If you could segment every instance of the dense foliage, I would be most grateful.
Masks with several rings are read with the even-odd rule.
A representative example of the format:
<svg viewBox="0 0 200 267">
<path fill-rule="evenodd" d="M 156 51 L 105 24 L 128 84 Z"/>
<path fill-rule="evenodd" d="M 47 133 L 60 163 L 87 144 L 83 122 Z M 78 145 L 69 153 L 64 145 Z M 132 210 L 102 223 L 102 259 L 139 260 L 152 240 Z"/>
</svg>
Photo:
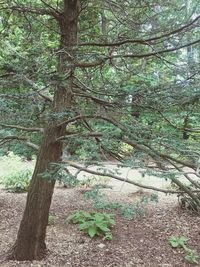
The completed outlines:
<svg viewBox="0 0 200 267">
<path fill-rule="evenodd" d="M 198 66 L 199 56 L 198 35 L 198 17 L 199 9 L 197 1 L 162 3 L 157 2 L 146 4 L 133 3 L 127 1 L 123 3 L 87 3 L 82 5 L 86 10 L 81 14 L 80 21 L 79 45 L 74 48 L 76 55 L 73 63 L 77 66 L 74 79 L 74 107 L 65 114 L 51 114 L 49 107 L 50 98 L 57 83 L 64 83 L 65 77 L 60 76 L 56 69 L 58 49 L 58 30 L 54 21 L 48 16 L 42 16 L 38 19 L 34 14 L 27 15 L 21 13 L 3 11 L 9 6 L 9 2 L 2 7 L 1 24 L 1 33 L 3 41 L 1 45 L 1 123 L 6 124 L 34 127 L 43 127 L 47 118 L 52 118 L 59 116 L 69 119 L 79 115 L 92 118 L 83 119 L 68 125 L 68 133 L 71 137 L 67 144 L 67 149 L 74 155 L 82 159 L 98 159 L 102 149 L 108 150 L 116 156 L 123 158 L 133 154 L 131 148 L 124 143 L 134 146 L 127 138 L 146 147 L 139 154 L 134 150 L 139 158 L 146 148 L 152 147 L 159 153 L 171 154 L 181 159 L 189 157 L 189 161 L 197 161 L 199 142 L 197 127 L 199 122 L 198 109 L 199 92 L 198 88 L 199 74 Z M 26 139 L 38 144 L 40 139 L 36 136 L 39 129 L 35 129 L 35 133 L 26 133 L 25 137 L 18 136 L 18 141 Z M 3 124 L 1 134 L 2 138 L 8 134 L 14 136 L 24 129 L 7 128 Z M 84 134 L 88 134 L 88 128 L 93 132 L 99 132 L 102 136 L 100 143 L 95 137 L 87 141 Z M 11 139 L 16 144 L 14 148 L 6 142 L 7 149 L 19 151 L 15 138 Z M 99 117 L 107 117 L 118 122 L 106 121 Z M 72 136 L 75 132 L 79 134 L 78 138 Z M 35 6 L 43 5 L 36 1 Z M 26 153 L 21 147 L 21 153 Z"/>
<path fill-rule="evenodd" d="M 40 180 L 41 173 L 59 173 L 58 165 L 64 163 L 82 169 L 80 165 L 74 165 L 73 161 L 83 161 L 86 170 L 91 165 L 99 164 L 103 160 L 117 159 L 123 166 L 143 169 L 143 173 L 149 173 L 171 180 L 176 187 L 172 192 L 184 193 L 200 207 L 200 202 L 198 192 L 200 188 L 198 159 L 200 154 L 199 135 L 200 131 L 199 102 L 200 97 L 199 82 L 199 70 L 200 44 L 199 32 L 200 10 L 199 0 L 158 1 L 106 1 L 74 1 L 70 0 L 56 1 L 42 1 L 17 0 L 0 2 L 0 26 L 1 40 L 0 49 L 0 94 L 1 98 L 0 113 L 0 143 L 3 147 L 2 153 L 12 150 L 29 158 L 40 149 L 31 190 L 37 190 L 41 188 L 52 195 L 53 189 L 46 190 L 47 184 Z M 116 175 L 104 171 L 103 175 L 119 179 Z M 189 185 L 179 181 L 180 174 L 184 176 Z M 60 153 L 63 143 L 65 149 L 61 160 Z M 45 202 L 41 192 L 41 203 Z M 43 219 L 47 222 L 47 212 Z M 38 218 L 42 217 L 38 210 Z M 51 197 L 47 198 L 50 203 Z"/>
<path fill-rule="evenodd" d="M 123 3 L 119 1 L 111 2 L 104 1 L 86 2 L 81 3 L 82 12 L 80 14 L 78 43 L 73 49 L 73 61 L 74 67 L 72 108 L 60 113 L 51 113 L 51 103 L 55 87 L 61 84 L 65 86 L 68 73 L 59 73 L 57 66 L 57 58 L 60 52 L 59 47 L 59 30 L 49 11 L 59 11 L 61 3 L 53 1 L 49 4 L 42 1 L 37 1 L 33 4 L 8 1 L 2 5 L 1 20 L 0 24 L 2 39 L 0 50 L 1 64 L 0 86 L 1 90 L 1 138 L 4 148 L 1 153 L 11 150 L 28 158 L 35 154 L 41 139 L 43 128 L 48 120 L 67 120 L 66 135 L 63 139 L 68 159 L 89 161 L 90 163 L 105 159 L 116 158 L 131 167 L 143 167 L 153 162 L 168 173 L 166 165 L 172 165 L 176 170 L 173 175 L 180 172 L 180 165 L 196 168 L 199 155 L 199 60 L 199 8 L 198 1 L 191 1 L 172 1 L 165 3 L 158 1 L 152 3 L 127 1 Z M 43 16 L 37 16 L 37 9 L 47 11 Z M 26 149 L 22 143 L 26 144 L 30 148 Z"/>
</svg>

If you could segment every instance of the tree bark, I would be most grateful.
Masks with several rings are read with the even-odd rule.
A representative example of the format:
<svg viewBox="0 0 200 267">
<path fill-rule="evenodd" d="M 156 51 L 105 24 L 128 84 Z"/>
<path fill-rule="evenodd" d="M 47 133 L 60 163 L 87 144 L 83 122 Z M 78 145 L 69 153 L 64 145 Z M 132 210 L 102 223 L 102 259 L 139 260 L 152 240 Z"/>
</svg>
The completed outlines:
<svg viewBox="0 0 200 267">
<path fill-rule="evenodd" d="M 55 141 L 61 136 L 65 135 L 65 125 L 59 126 L 59 119 L 55 120 L 49 120 L 45 129 L 34 172 L 32 178 L 27 198 L 26 206 L 15 243 L 9 252 L 8 259 L 25 260 L 37 260 L 42 258 L 46 252 L 46 245 L 45 243 L 46 229 L 48 222 L 48 217 L 55 183 L 55 179 L 49 179 L 42 177 L 42 173 L 46 172 L 49 170 L 51 163 L 55 163 L 61 161 L 62 151 L 62 141 Z M 63 0 L 63 12 L 60 16 L 59 21 L 60 33 L 61 37 L 60 42 L 60 51 L 58 62 L 58 72 L 62 74 L 69 73 L 67 80 L 67 85 L 58 85 L 55 91 L 52 109 L 52 113 L 63 113 L 70 109 L 72 100 L 72 86 L 73 68 L 67 68 L 68 63 L 72 60 L 74 47 L 77 42 L 78 4 L 78 0 Z"/>
</svg>

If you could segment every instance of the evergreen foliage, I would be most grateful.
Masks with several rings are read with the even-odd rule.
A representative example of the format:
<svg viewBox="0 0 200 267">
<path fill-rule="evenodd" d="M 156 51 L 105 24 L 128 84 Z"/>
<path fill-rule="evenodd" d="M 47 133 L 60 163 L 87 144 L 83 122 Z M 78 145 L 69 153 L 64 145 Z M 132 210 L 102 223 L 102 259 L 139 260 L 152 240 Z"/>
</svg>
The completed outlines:
<svg viewBox="0 0 200 267">
<path fill-rule="evenodd" d="M 40 173 L 47 171 L 52 163 L 61 164 L 63 160 L 69 165 L 76 161 L 81 161 L 86 168 L 102 160 L 117 159 L 122 166 L 144 169 L 147 173 L 153 172 L 157 175 L 171 180 L 178 188 L 179 193 L 185 194 L 200 207 L 200 202 L 196 194 L 200 187 L 199 181 L 200 129 L 199 103 L 200 95 L 199 83 L 200 31 L 200 9 L 199 0 L 158 1 L 124 1 L 114 0 L 92 1 L 65 0 L 37 1 L 24 0 L 4 1 L 0 1 L 0 32 L 1 36 L 0 51 L 0 142 L 4 149 L 0 151 L 2 153 L 12 150 L 27 157 L 37 154 L 38 158 L 30 191 L 39 190 L 39 201 L 35 202 L 37 213 L 35 218 L 42 218 L 44 225 L 48 220 L 48 214 L 54 182 L 41 181 Z M 194 186 L 191 190 L 178 179 L 183 176 Z M 48 204 L 45 212 L 39 210 L 40 201 Z M 29 253 L 28 260 L 39 257 L 40 252 Z M 15 256 L 19 259 L 25 259 L 24 255 L 16 256 L 20 254 L 18 250 L 20 246 L 16 246 Z M 27 146 L 30 150 L 24 150 L 23 145 Z M 34 246 L 39 240 L 30 243 Z M 45 248 L 44 244 L 35 246 Z M 61 150 L 65 151 L 61 159 Z M 75 165 L 79 170 L 83 167 Z M 27 207 L 33 206 L 28 202 Z M 39 229 L 46 229 L 42 225 Z M 42 238 L 46 235 L 41 233 Z"/>
</svg>

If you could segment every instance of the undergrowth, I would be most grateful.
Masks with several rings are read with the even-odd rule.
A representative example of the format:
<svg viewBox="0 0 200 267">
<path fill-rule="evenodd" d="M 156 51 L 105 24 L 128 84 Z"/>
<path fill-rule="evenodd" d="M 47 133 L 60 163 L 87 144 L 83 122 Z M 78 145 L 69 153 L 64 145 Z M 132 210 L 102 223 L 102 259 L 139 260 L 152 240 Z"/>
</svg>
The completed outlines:
<svg viewBox="0 0 200 267">
<path fill-rule="evenodd" d="M 185 252 L 185 260 L 189 262 L 194 264 L 198 264 L 198 260 L 199 258 L 195 250 L 191 249 L 188 245 L 187 242 L 189 239 L 187 237 L 183 236 L 170 236 L 169 241 L 170 244 L 172 248 L 178 248 L 178 247 L 182 248 Z"/>
<path fill-rule="evenodd" d="M 103 236 L 104 241 L 105 240 L 112 240 L 111 226 L 115 225 L 114 215 L 112 214 L 96 212 L 96 211 L 87 212 L 82 210 L 81 210 L 74 213 L 67 218 L 67 221 L 72 222 L 70 223 L 78 224 L 80 230 L 88 234 L 91 238 L 95 236 Z"/>
<path fill-rule="evenodd" d="M 21 170 L 23 171 L 18 171 L 8 175 L 4 176 L 1 180 L 0 185 L 1 183 L 8 192 L 18 193 L 27 192 L 28 190 L 32 174 L 32 171 L 30 170 Z"/>
<path fill-rule="evenodd" d="M 137 202 L 131 204 L 114 201 L 111 201 L 107 200 L 105 194 L 104 194 L 99 190 L 105 187 L 104 185 L 98 184 L 94 186 L 91 189 L 84 193 L 84 197 L 89 200 L 92 200 L 93 207 L 98 209 L 109 210 L 115 210 L 119 212 L 119 214 L 129 219 L 131 219 L 137 215 L 143 215 L 145 206 L 146 205 L 150 202 L 158 202 L 158 198 L 157 194 L 153 194 L 146 196 L 141 197 Z"/>
</svg>

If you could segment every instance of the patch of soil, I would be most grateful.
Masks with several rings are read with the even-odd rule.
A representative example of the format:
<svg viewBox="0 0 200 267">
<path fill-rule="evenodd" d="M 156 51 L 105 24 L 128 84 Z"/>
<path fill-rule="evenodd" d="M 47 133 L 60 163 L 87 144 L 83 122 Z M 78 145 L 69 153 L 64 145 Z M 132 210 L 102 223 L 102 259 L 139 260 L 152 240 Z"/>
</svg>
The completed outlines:
<svg viewBox="0 0 200 267">
<path fill-rule="evenodd" d="M 85 200 L 80 189 L 68 189 L 56 188 L 51 209 L 51 212 L 56 215 L 55 223 L 47 227 L 47 241 L 48 253 L 45 259 L 40 262 L 36 261 L 32 262 L 22 262 L 12 261 L 0 263 L 0 267 L 12 267 L 16 266 L 25 267 L 47 266 L 51 267 L 55 266 L 84 267 L 162 267 L 189 267 L 193 265 L 185 261 L 183 249 L 172 249 L 169 244 L 167 239 L 172 235 L 183 235 L 190 238 L 188 244 L 200 254 L 200 218 L 192 215 L 186 211 L 180 210 L 175 197 L 159 195 L 160 201 L 156 204 L 148 205 L 143 216 L 138 216 L 130 220 L 124 218 L 116 214 L 116 226 L 112 229 L 113 237 L 113 241 L 104 241 L 100 238 L 89 238 L 83 233 L 79 231 L 77 225 L 67 224 L 66 219 L 69 214 L 79 209 L 92 210 L 91 202 Z M 7 193 L 0 188 L 0 255 L 5 254 L 8 249 L 14 243 L 25 204 L 26 194 L 19 194 Z M 132 203 L 134 200 L 134 195 L 118 193 L 107 190 L 106 192 L 110 199 Z"/>
</svg>

